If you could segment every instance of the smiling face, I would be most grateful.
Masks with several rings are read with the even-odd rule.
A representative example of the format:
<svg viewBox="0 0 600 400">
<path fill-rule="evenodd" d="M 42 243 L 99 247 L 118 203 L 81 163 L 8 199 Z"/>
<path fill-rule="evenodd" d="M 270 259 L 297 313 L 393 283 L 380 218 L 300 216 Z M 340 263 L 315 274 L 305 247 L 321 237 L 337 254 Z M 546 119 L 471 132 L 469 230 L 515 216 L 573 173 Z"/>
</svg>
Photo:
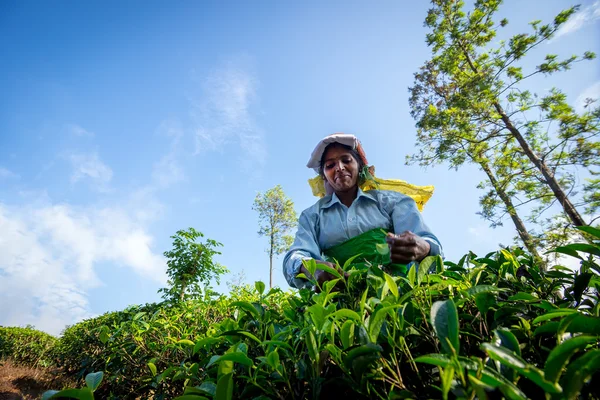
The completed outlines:
<svg viewBox="0 0 600 400">
<path fill-rule="evenodd" d="M 341 192 L 346 192 L 355 189 L 358 181 L 359 167 L 359 163 L 354 157 L 351 151 L 346 146 L 340 145 L 329 145 L 324 153 L 322 165 L 324 177 L 336 193 Z"/>
</svg>

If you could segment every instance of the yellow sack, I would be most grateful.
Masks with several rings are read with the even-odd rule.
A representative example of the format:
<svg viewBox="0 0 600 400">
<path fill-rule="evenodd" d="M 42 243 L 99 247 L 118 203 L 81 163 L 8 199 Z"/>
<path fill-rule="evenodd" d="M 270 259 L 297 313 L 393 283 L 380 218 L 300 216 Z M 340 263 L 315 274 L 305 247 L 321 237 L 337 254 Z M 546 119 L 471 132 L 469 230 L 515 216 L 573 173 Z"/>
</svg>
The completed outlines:
<svg viewBox="0 0 600 400">
<path fill-rule="evenodd" d="M 366 191 L 376 189 L 393 191 L 404 194 L 414 199 L 419 210 L 422 211 L 424 206 L 434 193 L 434 186 L 417 186 L 401 180 L 391 180 L 374 177 L 366 181 L 361 186 L 361 190 Z M 321 198 L 325 196 L 326 192 L 323 179 L 320 175 L 308 180 L 314 196 Z"/>
</svg>

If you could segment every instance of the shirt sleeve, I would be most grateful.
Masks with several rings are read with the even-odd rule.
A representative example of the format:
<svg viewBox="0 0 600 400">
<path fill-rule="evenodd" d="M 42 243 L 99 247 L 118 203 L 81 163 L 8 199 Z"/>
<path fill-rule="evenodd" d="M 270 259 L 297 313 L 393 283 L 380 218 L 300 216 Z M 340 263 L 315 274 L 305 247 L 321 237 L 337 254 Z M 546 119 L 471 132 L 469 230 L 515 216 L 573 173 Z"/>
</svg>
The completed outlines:
<svg viewBox="0 0 600 400">
<path fill-rule="evenodd" d="M 286 254 L 283 261 L 283 271 L 286 279 L 290 286 L 300 289 L 312 285 L 307 280 L 300 278 L 295 278 L 301 269 L 303 259 L 311 259 L 322 260 L 321 251 L 318 243 L 316 230 L 317 218 L 317 214 L 313 212 L 309 209 L 304 211 L 300 216 L 298 224 L 298 228 L 294 242 L 289 250 Z"/>
<path fill-rule="evenodd" d="M 406 231 L 410 231 L 426 240 L 430 245 L 430 250 L 429 255 L 439 255 L 443 256 L 443 250 L 440 241 L 430 230 L 423 220 L 422 215 L 419 211 L 414 200 L 407 196 L 402 196 L 393 203 L 393 207 L 390 214 L 392 219 L 395 234 L 400 234 Z"/>
</svg>

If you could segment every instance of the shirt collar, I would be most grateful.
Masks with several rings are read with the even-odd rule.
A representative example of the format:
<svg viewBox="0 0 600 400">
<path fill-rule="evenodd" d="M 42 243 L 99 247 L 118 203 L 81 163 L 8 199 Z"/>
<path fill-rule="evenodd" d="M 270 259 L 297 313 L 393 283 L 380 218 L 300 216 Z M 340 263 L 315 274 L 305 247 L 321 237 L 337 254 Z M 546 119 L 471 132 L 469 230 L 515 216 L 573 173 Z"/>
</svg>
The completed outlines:
<svg viewBox="0 0 600 400">
<path fill-rule="evenodd" d="M 331 196 L 330 194 L 330 199 L 326 201 L 321 205 L 321 209 L 324 209 L 332 207 L 333 205 L 337 203 L 342 204 L 338 197 L 334 192 Z M 370 193 L 368 192 L 363 192 L 362 189 L 358 188 L 358 192 L 355 201 L 358 201 L 359 198 L 363 197 L 372 201 L 376 201 L 375 197 Z"/>
</svg>

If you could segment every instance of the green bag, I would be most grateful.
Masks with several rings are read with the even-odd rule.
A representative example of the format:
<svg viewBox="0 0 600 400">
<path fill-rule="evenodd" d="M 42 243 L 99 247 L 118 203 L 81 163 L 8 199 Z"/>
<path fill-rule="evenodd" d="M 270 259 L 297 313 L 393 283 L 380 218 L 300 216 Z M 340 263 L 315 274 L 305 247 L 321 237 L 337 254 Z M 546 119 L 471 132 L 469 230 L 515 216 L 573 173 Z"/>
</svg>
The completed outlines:
<svg viewBox="0 0 600 400">
<path fill-rule="evenodd" d="M 390 251 L 386 239 L 387 231 L 383 229 L 378 228 L 363 233 L 324 251 L 326 260 L 334 263 L 337 261 L 342 267 L 350 258 L 359 255 L 349 264 L 359 270 L 367 269 L 370 265 L 380 265 L 384 266 L 387 272 L 393 275 L 399 275 L 406 276 L 409 266 L 402 264 L 392 264 L 390 257 Z"/>
</svg>

